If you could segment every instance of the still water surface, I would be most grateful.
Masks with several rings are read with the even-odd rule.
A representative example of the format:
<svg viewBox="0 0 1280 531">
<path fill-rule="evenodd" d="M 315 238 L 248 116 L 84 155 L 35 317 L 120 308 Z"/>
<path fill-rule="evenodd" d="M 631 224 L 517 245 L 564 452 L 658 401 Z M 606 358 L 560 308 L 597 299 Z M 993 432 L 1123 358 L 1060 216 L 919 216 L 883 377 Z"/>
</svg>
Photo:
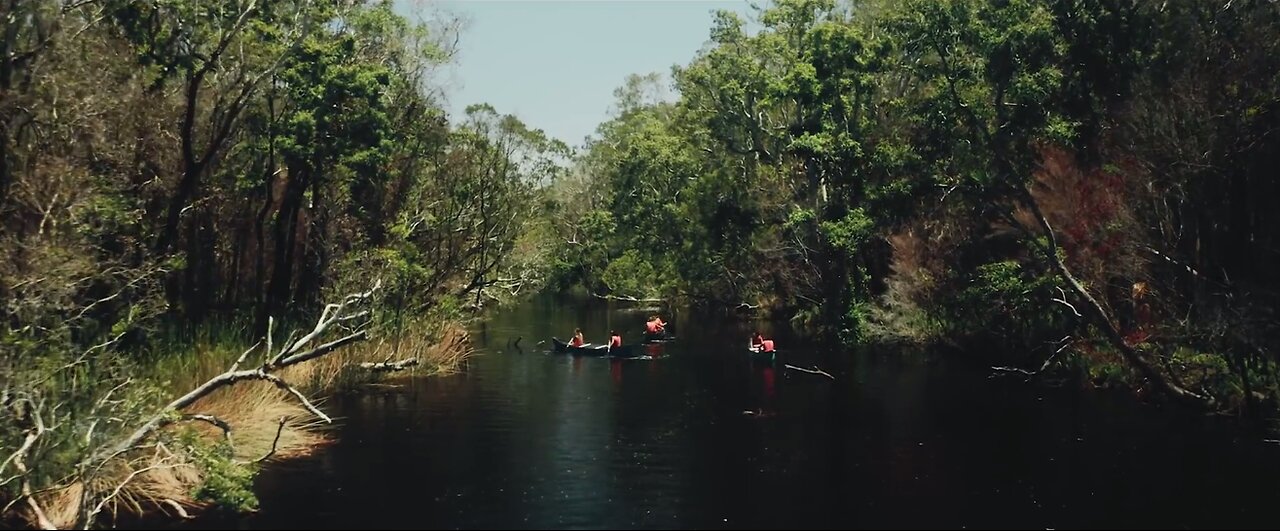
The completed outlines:
<svg viewBox="0 0 1280 531">
<path fill-rule="evenodd" d="M 723 316 L 674 314 L 679 341 L 649 348 L 653 359 L 627 360 L 574 357 L 547 353 L 550 334 L 566 339 L 580 325 L 590 341 L 606 341 L 608 329 L 617 328 L 629 344 L 637 339 L 647 313 L 597 301 L 544 298 L 499 313 L 476 327 L 473 337 L 481 352 L 460 375 L 414 380 L 403 388 L 334 399 L 327 406 L 341 418 L 334 444 L 312 457 L 271 467 L 258 479 L 261 512 L 232 519 L 206 518 L 193 525 L 250 528 L 696 528 L 1000 527 L 1005 528 L 1135 527 L 1280 527 L 1280 446 L 1224 428 L 1222 422 L 1177 415 L 1121 397 L 988 379 L 988 373 L 950 360 L 879 352 L 835 354 L 812 349 L 786 330 Z M 776 367 L 749 363 L 744 351 L 748 332 L 758 325 L 777 338 L 783 353 Z M 835 380 L 785 369 L 783 363 L 826 369 Z"/>
</svg>

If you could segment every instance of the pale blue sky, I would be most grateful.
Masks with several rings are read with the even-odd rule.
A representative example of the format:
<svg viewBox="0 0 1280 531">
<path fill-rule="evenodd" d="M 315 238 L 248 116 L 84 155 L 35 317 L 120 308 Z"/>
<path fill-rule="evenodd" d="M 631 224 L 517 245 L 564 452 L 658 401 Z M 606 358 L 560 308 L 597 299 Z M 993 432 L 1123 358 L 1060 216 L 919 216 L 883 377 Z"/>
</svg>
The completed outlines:
<svg viewBox="0 0 1280 531">
<path fill-rule="evenodd" d="M 575 147 L 607 117 L 615 88 L 623 84 L 627 74 L 661 72 L 668 82 L 672 64 L 687 64 L 708 39 L 714 9 L 728 9 L 746 14 L 751 12 L 746 0 L 430 0 L 396 0 L 401 10 L 415 6 L 443 10 L 463 16 L 468 22 L 462 31 L 455 63 L 436 79 L 444 85 L 451 114 L 458 117 L 467 104 L 489 102 L 500 112 L 515 115 L 532 127 L 539 128 Z"/>
</svg>

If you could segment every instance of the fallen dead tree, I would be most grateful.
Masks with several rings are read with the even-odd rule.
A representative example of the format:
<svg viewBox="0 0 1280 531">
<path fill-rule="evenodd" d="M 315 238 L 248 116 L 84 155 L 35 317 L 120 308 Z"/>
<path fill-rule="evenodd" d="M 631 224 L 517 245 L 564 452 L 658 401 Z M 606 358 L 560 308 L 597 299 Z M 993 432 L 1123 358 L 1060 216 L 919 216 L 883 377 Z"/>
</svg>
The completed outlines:
<svg viewBox="0 0 1280 531">
<path fill-rule="evenodd" d="M 51 404 L 35 391 L 4 389 L 1 411 L 22 431 L 22 443 L 0 461 L 0 486 L 15 484 L 14 495 L 3 500 L 5 517 L 16 516 L 43 530 L 67 527 L 88 528 L 100 522 L 103 515 L 115 514 L 121 504 L 133 512 L 142 508 L 130 492 L 160 471 L 190 470 L 183 476 L 198 482 L 200 474 L 191 460 L 169 438 L 160 436 L 167 427 L 184 423 L 197 423 L 217 428 L 227 446 L 236 443 L 234 423 L 209 411 L 202 411 L 209 395 L 243 382 L 260 381 L 273 385 L 311 415 L 327 424 L 333 420 L 297 387 L 282 377 L 282 371 L 323 357 L 339 349 L 367 339 L 371 312 L 365 308 L 381 285 L 378 281 L 370 290 L 346 296 L 338 303 L 326 305 L 311 330 L 291 333 L 282 345 L 273 345 L 274 319 L 269 320 L 267 337 L 241 353 L 229 368 L 155 409 L 136 418 L 136 429 L 113 432 L 94 429 L 96 425 L 122 421 L 109 414 L 129 388 L 139 386 L 138 377 L 127 378 L 100 397 L 89 411 L 90 427 L 80 436 L 83 456 L 64 477 L 49 477 L 34 466 L 44 449 L 60 443 L 57 430 L 73 419 L 60 412 L 61 404 Z M 188 517 L 183 506 L 194 504 L 180 488 L 174 496 L 148 499 L 159 507 L 166 507 Z M 275 455 L 288 418 L 281 417 L 270 450 L 260 458 L 234 462 L 239 465 L 261 462 Z M 408 367 L 417 363 L 414 359 L 386 364 L 391 367 Z M 260 359 L 256 366 L 244 368 L 256 352 Z"/>
<path fill-rule="evenodd" d="M 1049 369 L 1053 364 L 1059 354 L 1070 347 L 1072 343 L 1070 336 L 1066 336 L 1056 342 L 1061 345 L 1049 356 L 1045 360 L 1039 368 L 1035 370 L 1029 370 L 1018 367 L 1008 366 L 994 366 L 990 368 L 994 371 L 989 377 L 993 378 L 1001 375 L 1014 374 L 1020 374 L 1026 376 L 1026 381 L 1029 381 Z"/>
<path fill-rule="evenodd" d="M 314 328 L 304 336 L 294 341 L 291 335 L 279 352 L 271 356 L 273 348 L 271 338 L 274 322 L 270 319 L 266 341 L 266 358 L 261 365 L 253 369 L 239 370 L 239 368 L 261 343 L 256 344 L 245 351 L 227 371 L 210 379 L 195 389 L 171 402 L 131 435 L 104 452 L 96 454 L 89 463 L 94 464 L 104 461 L 136 447 L 141 441 L 161 427 L 173 422 L 171 412 L 183 411 L 201 398 L 222 387 L 249 380 L 262 380 L 273 384 L 296 398 L 305 409 L 327 423 L 333 422 L 331 418 L 309 401 L 301 392 L 274 373 L 284 368 L 321 357 L 347 344 L 367 339 L 367 331 L 362 328 L 339 339 L 307 349 L 308 345 L 317 340 L 337 324 L 366 318 L 369 314 L 368 310 L 349 312 L 351 306 L 367 301 L 380 286 L 380 281 L 369 291 L 347 296 L 341 303 L 326 305 Z M 227 424 L 216 418 L 212 421 L 223 427 Z M 186 417 L 179 417 L 179 421 L 190 420 Z"/>
</svg>

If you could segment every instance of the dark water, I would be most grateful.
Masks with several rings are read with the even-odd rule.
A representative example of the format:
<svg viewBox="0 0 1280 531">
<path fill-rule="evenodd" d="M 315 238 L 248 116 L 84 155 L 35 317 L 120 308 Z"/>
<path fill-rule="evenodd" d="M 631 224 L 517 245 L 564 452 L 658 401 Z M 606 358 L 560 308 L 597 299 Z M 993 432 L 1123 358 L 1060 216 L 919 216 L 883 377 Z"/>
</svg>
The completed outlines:
<svg viewBox="0 0 1280 531">
<path fill-rule="evenodd" d="M 653 360 L 615 360 L 548 355 L 536 343 L 553 333 L 564 338 L 580 325 L 590 341 L 602 341 L 611 326 L 633 342 L 647 315 L 593 302 L 557 302 L 548 298 L 497 315 L 474 333 L 484 352 L 460 375 L 420 380 L 398 391 L 335 399 L 328 406 L 342 416 L 336 443 L 314 457 L 265 470 L 258 483 L 262 509 L 257 515 L 196 523 L 254 528 L 712 528 L 982 527 L 1053 528 L 1088 527 L 1279 527 L 1280 513 L 1280 447 L 1235 432 L 1217 421 L 1172 414 L 1119 397 L 988 379 L 985 372 L 893 353 L 825 354 L 804 347 L 784 330 L 771 330 L 786 353 L 776 368 L 749 364 L 742 350 L 750 324 L 712 316 L 675 315 L 680 341 L 655 348 Z M 782 362 L 828 370 L 836 380 L 784 369 Z M 521 335 L 523 353 L 507 345 Z"/>
</svg>

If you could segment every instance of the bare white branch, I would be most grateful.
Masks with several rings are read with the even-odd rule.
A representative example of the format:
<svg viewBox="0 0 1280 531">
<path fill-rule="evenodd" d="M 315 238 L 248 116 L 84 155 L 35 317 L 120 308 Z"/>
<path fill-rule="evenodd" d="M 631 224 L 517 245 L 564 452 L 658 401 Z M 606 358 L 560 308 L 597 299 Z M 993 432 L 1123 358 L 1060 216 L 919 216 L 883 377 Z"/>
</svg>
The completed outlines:
<svg viewBox="0 0 1280 531">
<path fill-rule="evenodd" d="M 24 499 L 34 518 L 36 525 L 42 529 L 56 529 L 35 498 L 29 477 L 30 471 L 25 462 L 27 456 L 37 441 L 48 430 L 42 418 L 43 402 L 37 404 L 26 397 L 13 402 L 10 406 L 13 412 L 20 422 L 26 426 L 26 433 L 23 444 L 0 465 L 0 471 L 11 465 L 15 468 L 20 485 L 20 499 Z"/>
<path fill-rule="evenodd" d="M 273 346 L 272 341 L 274 325 L 274 317 L 269 315 L 268 320 L 268 327 L 265 340 L 266 342 L 266 356 L 271 356 L 273 351 Z"/>
<path fill-rule="evenodd" d="M 130 450 L 158 429 L 172 422 L 170 412 L 181 412 L 203 397 L 222 387 L 246 380 L 264 380 L 272 383 L 297 399 L 304 409 L 328 423 L 332 422 L 331 418 L 319 409 L 299 391 L 272 372 L 284 367 L 317 358 L 345 345 L 367 338 L 367 331 L 361 330 L 305 352 L 297 352 L 309 342 L 323 335 L 332 325 L 345 317 L 344 309 L 352 304 L 368 301 L 381 285 L 380 279 L 370 290 L 345 297 L 342 303 L 328 305 L 310 334 L 294 342 L 286 342 L 286 346 L 275 357 L 254 370 L 237 370 L 239 366 L 257 345 L 244 352 L 229 370 L 211 378 L 186 394 L 173 400 L 131 434 L 106 450 L 97 452 L 88 462 L 100 466 L 107 461 Z M 200 420 L 222 427 L 227 424 L 211 417 L 190 416 L 180 420 Z M 273 321 L 269 319 L 269 333 L 273 327 Z M 230 436 L 229 426 L 223 432 Z"/>
<path fill-rule="evenodd" d="M 255 463 L 259 463 L 264 462 L 275 454 L 277 450 L 279 441 L 284 427 L 286 426 L 287 417 L 282 416 L 279 421 L 277 431 L 270 450 L 260 458 L 255 461 Z"/>
<path fill-rule="evenodd" d="M 409 358 L 395 362 L 391 362 L 387 361 L 375 363 L 360 363 L 359 367 L 377 372 L 386 371 L 390 372 L 397 371 L 401 371 L 411 367 L 419 365 L 420 361 L 416 358 Z"/>
<path fill-rule="evenodd" d="M 249 348 L 242 353 L 233 364 L 229 370 L 231 372 L 236 371 L 239 367 L 246 359 L 250 353 L 254 351 L 261 344 L 261 340 Z"/>
<path fill-rule="evenodd" d="M 279 377 L 259 370 L 256 374 L 259 378 L 273 383 L 279 388 L 292 395 L 299 400 L 302 406 L 314 415 L 322 419 L 327 423 L 332 423 L 332 419 L 309 401 L 302 393 Z"/>
<path fill-rule="evenodd" d="M 320 357 L 344 345 L 367 338 L 367 332 L 362 330 L 329 343 L 323 344 L 309 351 L 302 353 L 294 354 L 282 360 L 278 364 L 279 368 L 299 363 Z"/>
<path fill-rule="evenodd" d="M 1017 367 L 1005 366 L 995 366 L 991 367 L 993 371 L 997 371 L 990 377 L 993 377 L 1001 373 L 1015 373 L 1022 374 L 1028 377 L 1027 381 L 1045 371 L 1052 365 L 1056 358 L 1056 356 L 1068 348 L 1073 344 L 1069 335 L 1058 341 L 1058 343 L 1062 343 L 1042 364 L 1037 370 L 1031 371 Z"/>
<path fill-rule="evenodd" d="M 1073 304 L 1067 301 L 1065 291 L 1061 287 L 1057 287 L 1058 291 L 1060 292 L 1061 296 L 1060 298 L 1051 298 L 1052 301 L 1062 304 L 1068 307 L 1076 317 L 1083 317 Z"/>
<path fill-rule="evenodd" d="M 97 504 L 83 519 L 83 529 L 90 529 L 90 528 L 107 503 L 119 496 L 122 491 L 129 483 L 142 474 L 155 470 L 175 468 L 183 464 L 170 464 L 161 462 L 165 464 L 156 464 L 133 471 L 121 482 L 114 488 L 110 494 L 102 498 Z"/>
<path fill-rule="evenodd" d="M 223 431 L 224 436 L 228 443 L 232 442 L 232 429 L 229 424 L 215 416 L 206 414 L 186 414 L 181 417 L 180 421 L 199 421 L 208 423 L 219 428 Z"/>
<path fill-rule="evenodd" d="M 811 374 L 822 375 L 827 377 L 833 380 L 836 379 L 832 375 L 815 367 L 812 369 L 807 369 L 795 366 L 788 364 L 784 364 L 784 367 L 788 369 L 799 371 Z"/>
<path fill-rule="evenodd" d="M 185 519 L 195 518 L 189 514 L 181 504 L 174 500 L 166 498 L 161 500 L 160 503 L 164 504 L 174 509 L 180 518 Z"/>
</svg>

